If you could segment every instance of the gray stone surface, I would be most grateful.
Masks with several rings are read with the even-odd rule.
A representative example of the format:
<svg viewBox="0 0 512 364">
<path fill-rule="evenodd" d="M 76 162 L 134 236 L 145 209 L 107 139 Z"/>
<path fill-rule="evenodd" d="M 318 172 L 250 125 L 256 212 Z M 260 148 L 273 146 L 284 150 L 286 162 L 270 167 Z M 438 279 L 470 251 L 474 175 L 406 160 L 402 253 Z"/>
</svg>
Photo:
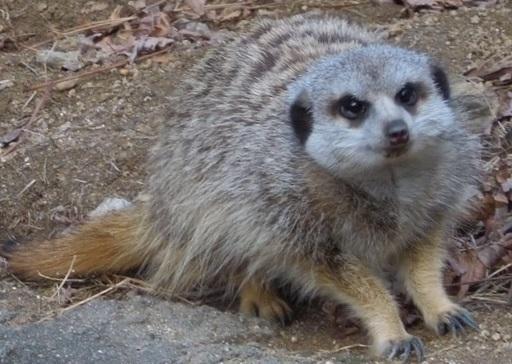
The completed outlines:
<svg viewBox="0 0 512 364">
<path fill-rule="evenodd" d="M 242 362 L 259 363 L 303 363 L 314 362 L 309 359 L 266 347 L 258 342 L 273 336 L 275 328 L 260 320 L 243 318 L 238 315 L 222 312 L 207 306 L 193 306 L 170 302 L 147 296 L 133 296 L 125 300 L 97 300 L 64 313 L 57 318 L 19 326 L 0 325 L 0 363 L 180 363 L 238 363 Z M 1 316 L 9 316 L 9 312 L 3 311 Z"/>
</svg>

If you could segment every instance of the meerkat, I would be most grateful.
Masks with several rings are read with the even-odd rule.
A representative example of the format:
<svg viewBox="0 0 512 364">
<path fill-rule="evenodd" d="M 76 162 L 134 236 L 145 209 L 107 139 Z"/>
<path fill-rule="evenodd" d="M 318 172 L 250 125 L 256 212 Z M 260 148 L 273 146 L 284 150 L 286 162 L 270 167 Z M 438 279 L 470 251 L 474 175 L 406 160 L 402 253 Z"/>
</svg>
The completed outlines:
<svg viewBox="0 0 512 364">
<path fill-rule="evenodd" d="M 364 323 L 376 353 L 391 359 L 424 358 L 422 340 L 409 334 L 400 319 L 398 305 L 390 289 L 388 276 L 396 276 L 421 312 L 426 325 L 439 334 L 478 327 L 469 312 L 451 300 L 441 284 L 446 238 L 461 213 L 468 208 L 467 196 L 474 190 L 479 146 L 478 140 L 467 131 L 451 104 L 449 83 L 445 71 L 426 55 L 385 43 L 376 33 L 338 17 L 316 13 L 277 20 L 261 20 L 247 34 L 207 53 L 203 60 L 186 74 L 169 102 L 170 115 L 149 158 L 148 200 L 134 207 L 90 221 L 71 234 L 54 240 L 3 246 L 11 271 L 25 279 L 38 279 L 42 273 L 46 276 L 64 276 L 72 263 L 73 274 L 80 276 L 138 269 L 150 282 L 178 294 L 200 294 L 208 287 L 223 287 L 228 294 L 239 296 L 240 312 L 284 320 L 292 310 L 278 293 L 281 284 L 289 286 L 301 297 L 325 297 L 348 305 Z"/>
</svg>

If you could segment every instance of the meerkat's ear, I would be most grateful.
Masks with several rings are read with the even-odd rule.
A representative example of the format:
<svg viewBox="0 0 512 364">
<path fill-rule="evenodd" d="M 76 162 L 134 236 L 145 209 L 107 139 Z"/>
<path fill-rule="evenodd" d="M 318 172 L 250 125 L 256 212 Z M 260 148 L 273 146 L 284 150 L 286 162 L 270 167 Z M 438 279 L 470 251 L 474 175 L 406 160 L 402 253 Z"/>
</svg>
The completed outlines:
<svg viewBox="0 0 512 364">
<path fill-rule="evenodd" d="M 290 106 L 289 113 L 291 124 L 294 130 L 296 135 L 301 143 L 305 144 L 312 130 L 312 126 L 313 118 L 311 109 L 312 105 L 310 100 L 309 95 L 304 89 L 294 99 Z"/>
<path fill-rule="evenodd" d="M 448 78 L 444 70 L 437 64 L 433 64 L 431 67 L 431 74 L 435 84 L 440 93 L 442 97 L 446 100 L 450 99 L 451 94 L 449 82 Z"/>
</svg>

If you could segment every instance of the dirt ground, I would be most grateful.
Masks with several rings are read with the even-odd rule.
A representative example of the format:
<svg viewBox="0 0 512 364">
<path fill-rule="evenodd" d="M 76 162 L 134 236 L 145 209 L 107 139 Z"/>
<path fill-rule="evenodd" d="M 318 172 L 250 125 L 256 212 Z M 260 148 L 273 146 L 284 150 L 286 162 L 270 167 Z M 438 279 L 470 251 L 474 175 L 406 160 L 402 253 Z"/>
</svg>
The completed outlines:
<svg viewBox="0 0 512 364">
<path fill-rule="evenodd" d="M 204 52 L 204 48 L 189 47 L 172 54 L 171 61 L 163 64 L 149 60 L 82 80 L 73 89 L 53 92 L 50 100 L 14 151 L 0 160 L 0 240 L 47 238 L 80 221 L 106 197 L 119 197 L 132 200 L 142 191 L 145 183 L 144 161 L 170 106 L 166 97 L 183 72 Z M 464 8 L 441 12 L 424 12 L 405 19 L 401 14 L 402 7 L 365 4 L 347 8 L 342 11 L 364 23 L 379 24 L 389 31 L 393 41 L 431 53 L 449 67 L 455 76 L 491 55 L 509 53 L 512 48 L 512 6 L 509 1 L 486 9 Z M 462 338 L 437 338 L 418 325 L 412 331 L 424 339 L 428 350 L 428 363 L 512 363 L 512 313 L 510 307 L 500 302 L 471 302 L 467 304 L 474 312 L 482 328 L 481 333 L 470 333 Z M 367 362 L 364 348 L 343 349 L 349 345 L 366 343 L 365 337 L 359 333 L 344 337 L 329 316 L 313 306 L 303 310 L 296 321 L 288 328 L 271 327 L 272 334 L 259 339 L 257 345 L 284 350 L 291 355 L 312 358 L 313 362 Z M 9 20 L 17 34 L 33 42 L 45 39 L 49 23 L 59 29 L 65 29 L 87 20 L 106 19 L 116 4 L 129 1 L 29 0 L 1 0 L 0 9 L 9 12 Z M 63 75 L 63 71 L 47 70 L 35 62 L 32 50 L 20 49 L 0 53 L 0 80 L 12 80 L 14 85 L 0 91 L 0 136 L 27 121 L 41 92 L 31 99 L 29 85 Z M 57 301 L 49 298 L 53 289 L 28 286 L 5 274 L 0 282 L 0 326 L 17 330 L 53 316 L 59 309 Z M 243 25 L 232 24 L 233 31 Z"/>
</svg>

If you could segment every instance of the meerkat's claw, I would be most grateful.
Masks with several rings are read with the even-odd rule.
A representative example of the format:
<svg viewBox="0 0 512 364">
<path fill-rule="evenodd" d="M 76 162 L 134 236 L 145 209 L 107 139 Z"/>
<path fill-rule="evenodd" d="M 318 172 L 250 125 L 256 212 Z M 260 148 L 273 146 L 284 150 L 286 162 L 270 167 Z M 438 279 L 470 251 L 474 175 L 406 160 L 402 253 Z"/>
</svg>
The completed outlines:
<svg viewBox="0 0 512 364">
<path fill-rule="evenodd" d="M 424 360 L 424 346 L 421 340 L 417 337 L 411 336 L 412 337 L 399 341 L 391 341 L 387 350 L 384 351 L 384 356 L 389 360 L 400 360 L 404 363 L 409 363 L 413 351 L 419 364 Z"/>
<path fill-rule="evenodd" d="M 478 331 L 479 327 L 471 314 L 465 309 L 461 307 L 457 307 L 455 310 L 445 313 L 441 316 L 440 321 L 437 326 L 437 330 L 439 335 L 444 335 L 451 332 L 456 336 L 459 334 L 464 333 L 466 328 L 469 328 Z"/>
</svg>

